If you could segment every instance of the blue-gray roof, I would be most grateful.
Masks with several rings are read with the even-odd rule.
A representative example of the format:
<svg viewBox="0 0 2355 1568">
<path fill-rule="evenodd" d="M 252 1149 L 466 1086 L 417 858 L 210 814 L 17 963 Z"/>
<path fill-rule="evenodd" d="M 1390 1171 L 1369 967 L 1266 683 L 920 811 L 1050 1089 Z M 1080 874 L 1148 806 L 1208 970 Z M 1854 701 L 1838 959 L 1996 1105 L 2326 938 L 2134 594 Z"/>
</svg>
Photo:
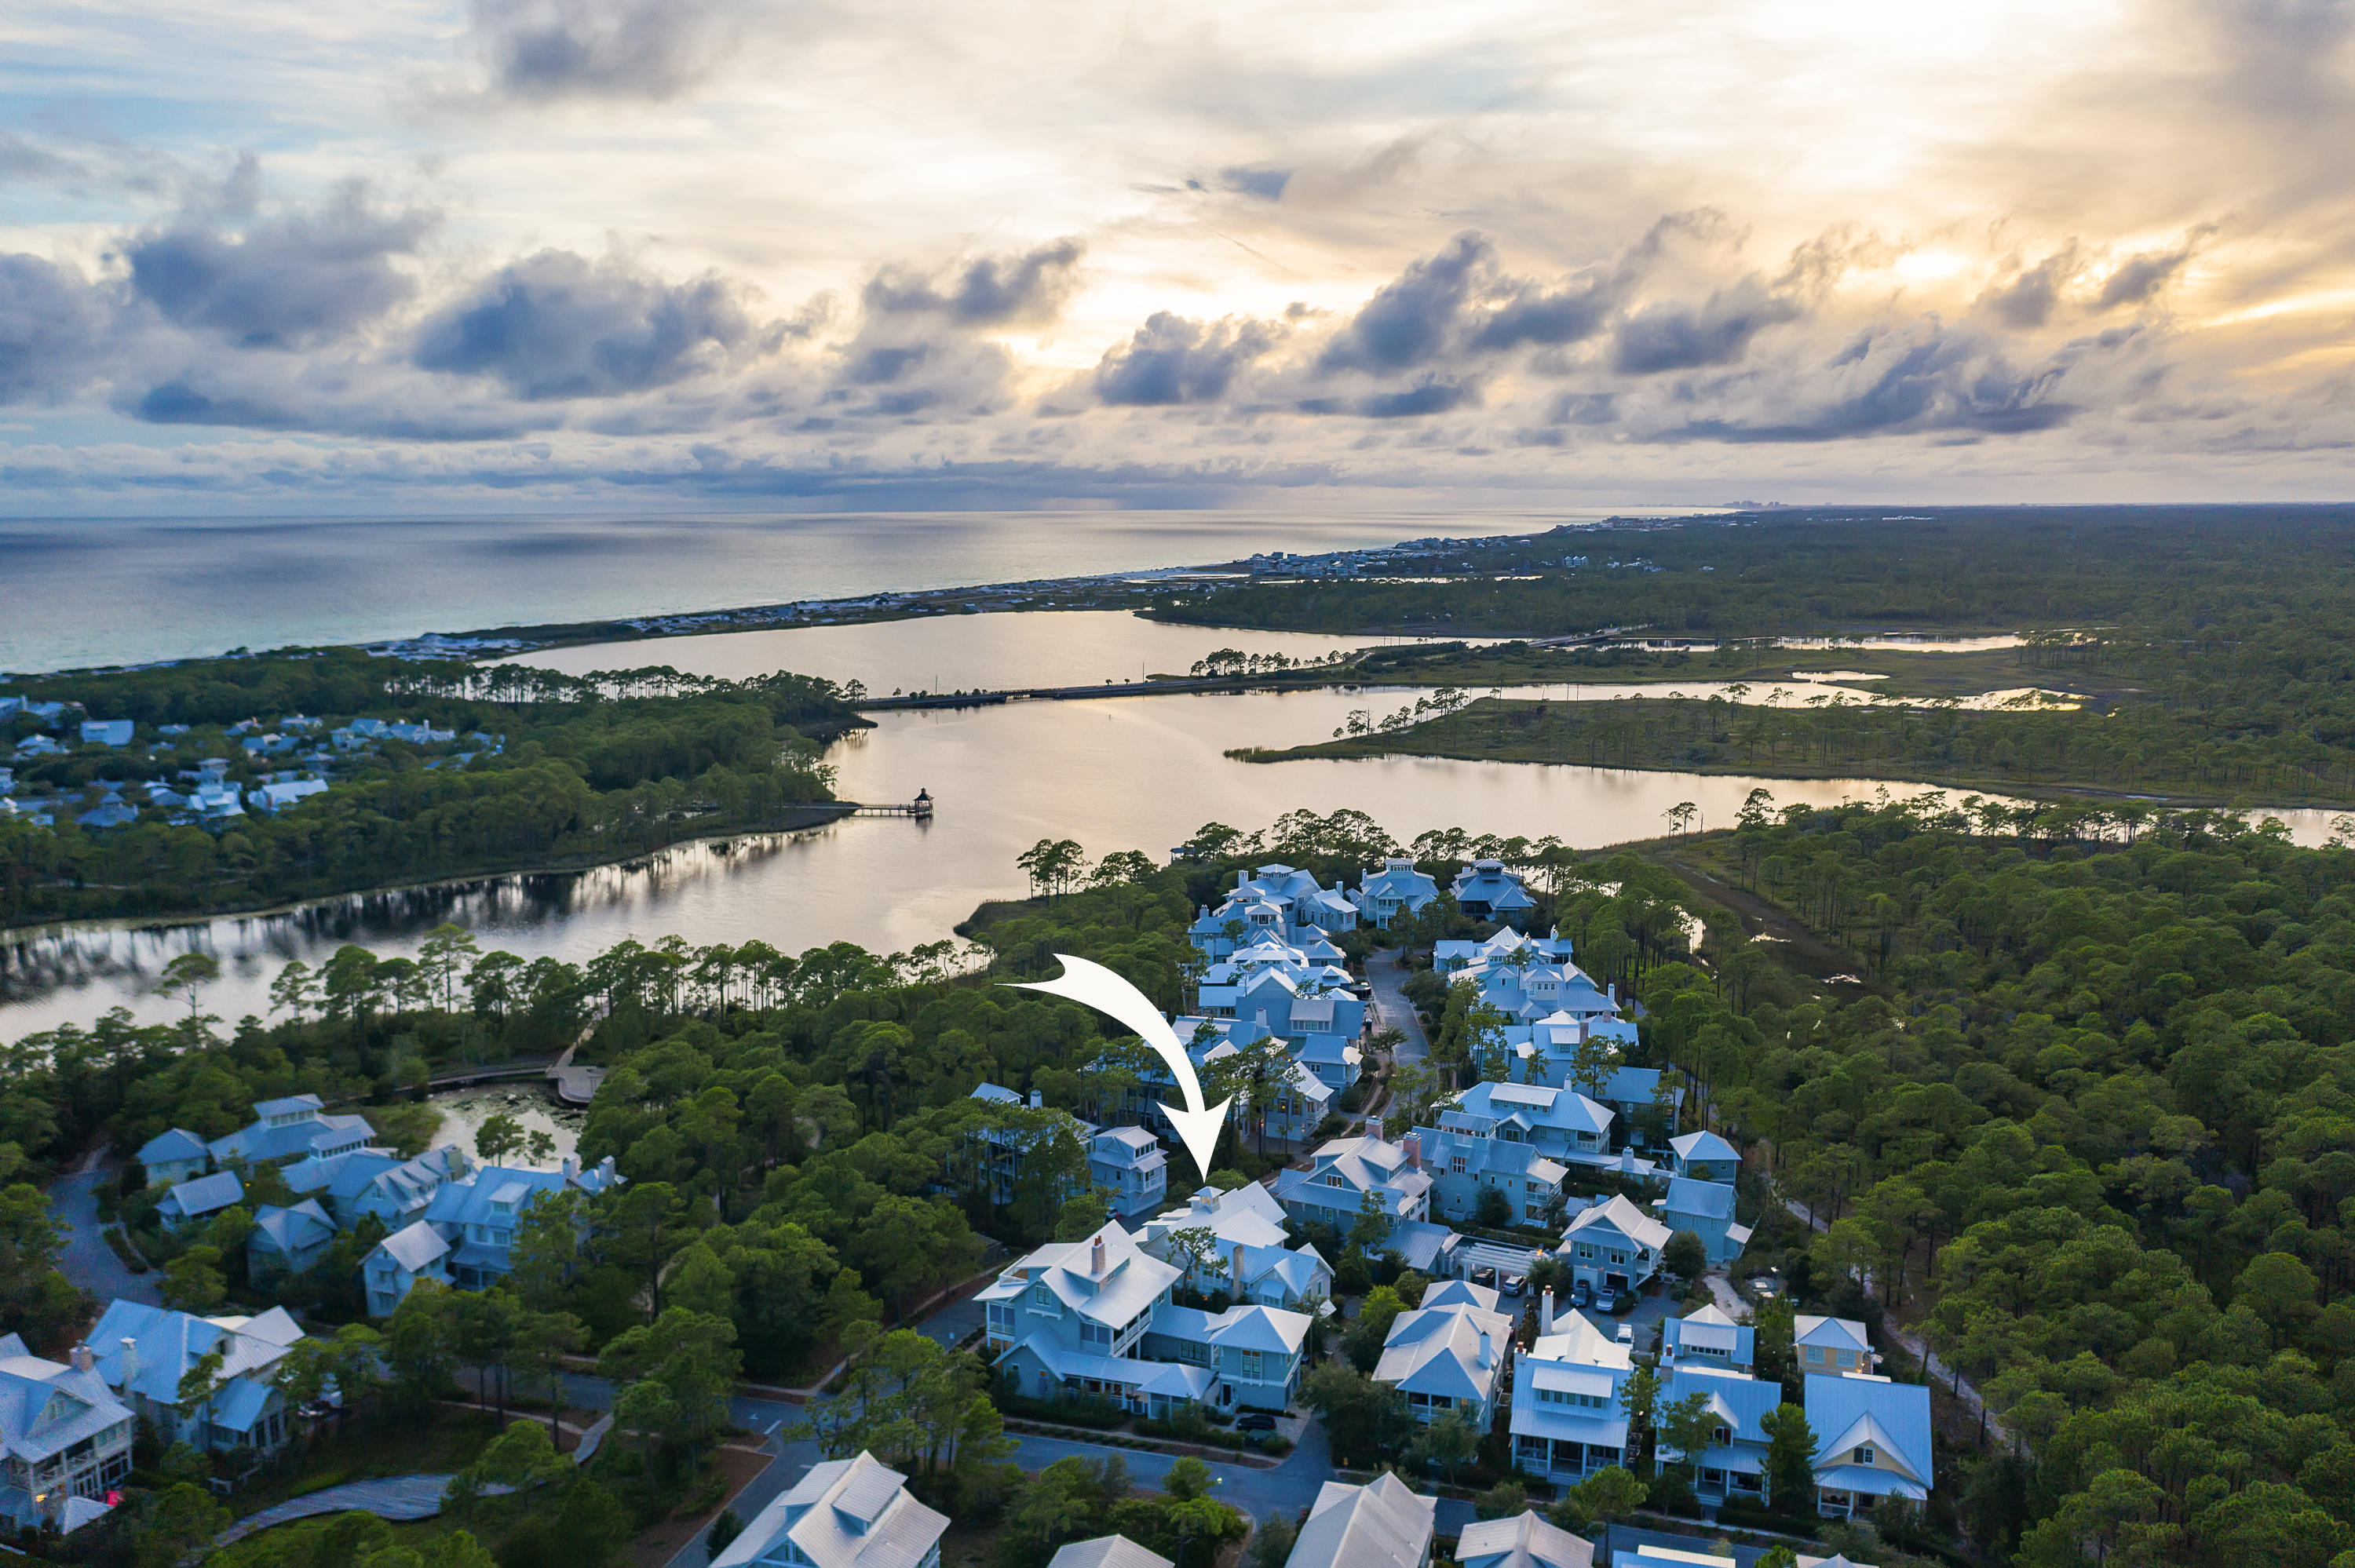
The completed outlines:
<svg viewBox="0 0 2355 1568">
<path fill-rule="evenodd" d="M 1805 1406 L 1808 1425 L 1818 1442 L 1818 1464 L 1862 1416 L 1870 1415 L 1908 1466 L 1927 1482 L 1932 1478 L 1934 1457 L 1929 1390 L 1923 1384 L 1892 1383 L 1877 1378 L 1810 1373 L 1805 1380 Z"/>
<path fill-rule="evenodd" d="M 1694 1216 L 1732 1222 L 1735 1213 L 1735 1190 L 1731 1184 L 1681 1177 L 1671 1177 L 1667 1197 L 1661 1207 L 1664 1214 Z"/>
<path fill-rule="evenodd" d="M 241 1182 L 234 1171 L 221 1171 L 184 1181 L 166 1192 L 165 1201 L 184 1214 L 191 1217 L 210 1213 L 229 1207 L 241 1201 L 244 1193 Z"/>
<path fill-rule="evenodd" d="M 138 1150 L 137 1158 L 144 1165 L 209 1158 L 209 1150 L 205 1140 L 190 1131 L 175 1127 L 151 1139 Z"/>
</svg>

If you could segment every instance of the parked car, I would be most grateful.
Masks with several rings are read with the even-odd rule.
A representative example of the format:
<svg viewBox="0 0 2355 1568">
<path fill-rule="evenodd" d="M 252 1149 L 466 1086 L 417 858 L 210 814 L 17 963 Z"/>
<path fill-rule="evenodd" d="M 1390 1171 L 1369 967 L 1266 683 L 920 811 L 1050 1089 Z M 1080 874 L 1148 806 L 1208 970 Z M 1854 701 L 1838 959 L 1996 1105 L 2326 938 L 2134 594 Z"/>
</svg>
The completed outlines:
<svg viewBox="0 0 2355 1568">
<path fill-rule="evenodd" d="M 1504 1275 L 1500 1287 L 1501 1293 L 1506 1297 L 1516 1298 L 1522 1296 L 1526 1290 L 1527 1283 L 1525 1277 L 1516 1274 Z"/>
<path fill-rule="evenodd" d="M 1497 1284 L 1497 1272 L 1494 1267 L 1487 1266 L 1476 1266 L 1471 1274 L 1470 1282 L 1475 1285 L 1494 1289 Z"/>
<path fill-rule="evenodd" d="M 1593 1300 L 1593 1292 L 1589 1283 L 1583 1280 L 1574 1281 L 1572 1292 L 1572 1306 L 1582 1308 L 1591 1306 Z"/>
<path fill-rule="evenodd" d="M 1618 1304 L 1615 1293 L 1607 1287 L 1596 1291 L 1593 1295 L 1592 1304 L 1594 1310 L 1604 1313 L 1610 1313 L 1615 1310 Z"/>
<path fill-rule="evenodd" d="M 1273 1431 L 1277 1425 L 1274 1415 L 1263 1413 L 1250 1413 L 1240 1415 L 1236 1420 L 1235 1426 L 1238 1431 Z"/>
<path fill-rule="evenodd" d="M 1632 1324 L 1622 1320 L 1617 1327 L 1615 1338 L 1617 1343 L 1633 1348 L 1635 1338 Z"/>
</svg>

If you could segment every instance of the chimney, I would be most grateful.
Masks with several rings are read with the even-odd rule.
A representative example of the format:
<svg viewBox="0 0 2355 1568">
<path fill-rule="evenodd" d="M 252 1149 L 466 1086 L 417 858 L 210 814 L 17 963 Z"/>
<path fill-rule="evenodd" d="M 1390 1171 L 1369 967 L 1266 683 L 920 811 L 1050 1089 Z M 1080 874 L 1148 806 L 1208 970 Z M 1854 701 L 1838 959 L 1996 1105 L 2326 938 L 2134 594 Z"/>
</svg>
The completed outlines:
<svg viewBox="0 0 2355 1568">
<path fill-rule="evenodd" d="M 1479 1346 L 1476 1364 L 1484 1369 L 1493 1364 L 1494 1354 L 1489 1333 L 1484 1329 L 1479 1335 Z"/>
<path fill-rule="evenodd" d="M 1028 1104 L 1029 1108 L 1036 1109 L 1043 1108 L 1043 1092 L 1033 1087 L 1028 1094 Z"/>
<path fill-rule="evenodd" d="M 80 1372 L 87 1372 L 94 1370 L 96 1358 L 85 1343 L 76 1343 L 69 1351 L 69 1361 L 73 1370 Z"/>
<path fill-rule="evenodd" d="M 1550 1336 L 1554 1333 L 1555 1313 L 1555 1299 L 1553 1290 L 1549 1287 L 1542 1292 L 1540 1308 L 1539 1332 L 1540 1336 Z"/>
<path fill-rule="evenodd" d="M 1422 1150 L 1419 1135 L 1411 1134 L 1402 1139 L 1401 1146 L 1408 1167 L 1414 1171 L 1421 1171 Z"/>
<path fill-rule="evenodd" d="M 125 1336 L 120 1340 L 121 1351 L 120 1363 L 121 1374 L 121 1386 L 128 1390 L 139 1372 L 139 1360 L 135 1338 Z"/>
<path fill-rule="evenodd" d="M 568 1184 L 576 1181 L 580 1173 L 580 1164 L 577 1154 L 565 1156 L 561 1162 L 560 1172 L 562 1178 Z"/>
<path fill-rule="evenodd" d="M 1106 1249 L 1103 1238 L 1100 1234 L 1092 1241 L 1091 1258 L 1091 1272 L 1092 1277 L 1100 1277 L 1104 1274 L 1106 1266 Z"/>
<path fill-rule="evenodd" d="M 1231 1268 L 1231 1276 L 1235 1290 L 1240 1292 L 1244 1282 L 1245 1250 L 1242 1245 L 1237 1244 L 1233 1249 Z"/>
</svg>

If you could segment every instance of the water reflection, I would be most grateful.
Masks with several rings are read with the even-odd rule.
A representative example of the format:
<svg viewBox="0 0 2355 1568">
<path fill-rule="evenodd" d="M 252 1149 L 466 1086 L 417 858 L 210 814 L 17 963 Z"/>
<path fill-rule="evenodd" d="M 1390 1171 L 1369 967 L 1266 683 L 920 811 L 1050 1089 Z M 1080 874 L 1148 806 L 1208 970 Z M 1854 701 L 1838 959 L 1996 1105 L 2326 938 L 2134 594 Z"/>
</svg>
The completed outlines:
<svg viewBox="0 0 2355 1568">
<path fill-rule="evenodd" d="M 167 930 L 89 929 L 21 940 L 0 959 L 0 1038 L 93 1016 L 117 1001 L 155 1021 L 176 1013 L 146 980 L 174 953 L 200 945 L 224 959 L 224 976 L 204 1004 L 227 1018 L 266 1011 L 268 981 L 290 957 L 317 964 L 341 941 L 362 941 L 382 953 L 411 952 L 425 931 L 446 918 L 473 927 L 487 947 L 580 960 L 630 934 L 648 942 L 674 933 L 695 944 L 762 938 L 788 952 L 840 938 L 890 951 L 943 937 L 981 901 L 1024 892 L 1013 857 L 1043 836 L 1078 838 L 1092 856 L 1128 847 L 1159 856 L 1209 820 L 1254 828 L 1295 807 L 1362 809 L 1402 838 L 1435 826 L 1559 839 L 1593 847 L 1661 833 L 1668 807 L 1689 800 L 1707 825 L 1731 822 L 1752 787 L 1765 787 L 1781 804 L 1914 796 L 1923 786 L 1870 780 L 1792 780 L 1413 758 L 1246 764 L 1225 755 L 1231 748 L 1286 745 L 1327 735 L 1370 694 L 1323 692 L 1140 697 L 892 714 L 834 748 L 843 794 L 865 800 L 905 800 L 925 787 L 940 803 L 935 820 L 857 819 L 804 834 L 679 847 L 633 863 L 574 875 L 516 877 L 325 902 L 286 916 L 230 918 Z M 2328 811 L 2280 811 L 2303 843 L 2328 837 Z"/>
<path fill-rule="evenodd" d="M 510 1116 L 527 1134 L 545 1131 L 553 1141 L 553 1152 L 546 1160 L 534 1160 L 522 1152 L 502 1156 L 501 1164 L 514 1168 L 556 1170 L 562 1160 L 575 1154 L 586 1111 L 559 1105 L 538 1080 L 455 1091 L 432 1097 L 431 1103 L 442 1113 L 442 1120 L 432 1141 L 435 1147 L 454 1142 L 471 1158 L 476 1157 L 475 1136 L 485 1122 L 496 1114 Z"/>
</svg>

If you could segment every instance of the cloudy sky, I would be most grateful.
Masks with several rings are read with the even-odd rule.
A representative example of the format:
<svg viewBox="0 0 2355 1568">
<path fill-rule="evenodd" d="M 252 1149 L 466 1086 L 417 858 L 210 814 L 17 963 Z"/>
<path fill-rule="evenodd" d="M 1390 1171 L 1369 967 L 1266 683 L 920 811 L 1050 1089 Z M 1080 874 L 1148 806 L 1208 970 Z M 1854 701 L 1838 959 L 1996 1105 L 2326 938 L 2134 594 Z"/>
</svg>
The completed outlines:
<svg viewBox="0 0 2355 1568">
<path fill-rule="evenodd" d="M 2355 401 L 2355 0 L 1818 0 L 1597 6 L 1558 0 L 938 3 L 805 0 L 16 0 L 0 26 L 0 508 L 57 512 L 255 509 L 1301 503 L 1371 496 L 1510 503 L 2349 498 Z"/>
</svg>

